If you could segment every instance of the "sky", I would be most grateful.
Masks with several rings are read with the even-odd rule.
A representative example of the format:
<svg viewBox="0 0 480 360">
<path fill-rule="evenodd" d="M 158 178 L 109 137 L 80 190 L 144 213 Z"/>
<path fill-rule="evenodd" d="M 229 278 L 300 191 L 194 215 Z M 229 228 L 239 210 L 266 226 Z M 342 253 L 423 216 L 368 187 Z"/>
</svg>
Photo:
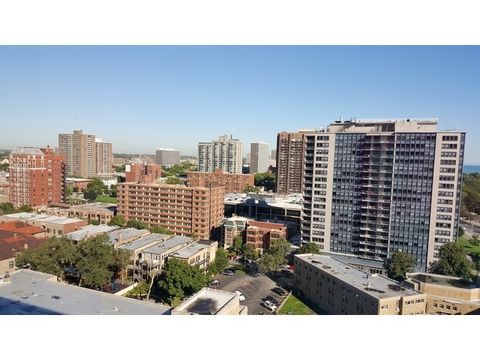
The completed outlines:
<svg viewBox="0 0 480 360">
<path fill-rule="evenodd" d="M 0 46 L 0 149 L 11 149 L 20 146 L 58 146 L 58 134 L 78 129 L 113 143 L 113 152 L 154 154 L 156 148 L 176 148 L 184 155 L 197 155 L 197 142 L 212 140 L 223 134 L 231 134 L 242 141 L 245 155 L 249 150 L 251 141 L 269 142 L 271 150 L 276 147 L 276 134 L 281 131 L 295 131 L 299 129 L 324 127 L 340 118 L 439 118 L 439 128 L 467 131 L 465 160 L 466 164 L 480 164 L 480 142 L 475 139 L 480 130 L 480 46 L 178 46 Z"/>
</svg>

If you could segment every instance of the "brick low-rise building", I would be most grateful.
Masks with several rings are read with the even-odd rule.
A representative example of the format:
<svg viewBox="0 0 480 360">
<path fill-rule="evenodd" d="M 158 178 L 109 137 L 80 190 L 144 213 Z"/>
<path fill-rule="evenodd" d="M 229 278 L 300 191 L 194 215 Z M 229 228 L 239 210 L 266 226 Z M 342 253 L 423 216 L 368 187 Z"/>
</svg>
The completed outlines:
<svg viewBox="0 0 480 360">
<path fill-rule="evenodd" d="M 0 222 L 7 222 L 16 220 L 35 226 L 39 227 L 45 230 L 47 236 L 59 236 L 76 231 L 87 225 L 87 221 L 76 218 L 69 218 L 65 217 L 40 214 L 28 213 L 18 213 L 6 215 L 0 217 Z"/>
<path fill-rule="evenodd" d="M 212 229 L 219 226 L 224 214 L 224 187 L 192 187 L 180 185 L 122 183 L 117 186 L 117 201 L 118 213 L 127 220 L 137 220 L 152 226 L 164 227 L 178 235 L 196 235 L 200 239 L 209 240 Z"/>
<path fill-rule="evenodd" d="M 246 236 L 246 241 L 247 245 L 252 245 L 257 250 L 264 250 L 268 249 L 272 241 L 282 238 L 287 238 L 287 228 L 285 225 L 273 223 L 254 221 L 250 221 L 247 223 Z"/>
<path fill-rule="evenodd" d="M 161 166 L 154 164 L 134 163 L 126 166 L 126 182 L 145 183 L 153 183 L 157 179 L 161 177 L 162 173 Z"/>
<path fill-rule="evenodd" d="M 221 169 L 218 169 L 213 172 L 197 172 L 191 171 L 187 172 L 187 181 L 190 186 L 217 187 L 222 185 L 225 189 L 225 193 L 239 193 L 244 191 L 247 186 L 254 186 L 254 174 L 233 174 L 225 172 Z"/>
</svg>

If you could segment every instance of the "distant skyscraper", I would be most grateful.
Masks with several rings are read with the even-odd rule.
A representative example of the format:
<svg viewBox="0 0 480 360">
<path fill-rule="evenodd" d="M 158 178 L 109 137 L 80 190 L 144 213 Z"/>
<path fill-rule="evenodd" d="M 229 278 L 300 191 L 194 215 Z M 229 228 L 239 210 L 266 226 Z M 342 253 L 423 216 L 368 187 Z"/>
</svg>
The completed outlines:
<svg viewBox="0 0 480 360">
<path fill-rule="evenodd" d="M 59 134 L 59 154 L 65 157 L 67 166 L 67 175 L 87 178 L 91 178 L 98 174 L 111 173 L 113 158 L 111 155 L 112 149 L 111 144 L 105 143 L 98 143 L 103 145 L 97 145 L 96 139 L 95 135 L 83 134 L 82 130 L 74 130 L 72 134 Z M 97 158 L 97 148 L 101 153 Z M 96 166 L 99 159 L 100 167 Z"/>
<path fill-rule="evenodd" d="M 96 175 L 102 175 L 111 174 L 113 169 L 113 161 L 112 144 L 103 142 L 101 139 L 96 138 Z"/>
<path fill-rule="evenodd" d="M 283 132 L 278 134 L 277 139 L 276 165 L 277 169 L 277 192 L 281 194 L 298 193 L 302 193 L 302 181 L 305 138 L 305 134 L 311 132 L 315 132 L 315 130 L 303 130 L 293 133 Z"/>
<path fill-rule="evenodd" d="M 63 157 L 54 154 L 53 149 L 47 147 L 42 149 L 36 148 L 19 148 L 11 152 L 10 156 L 9 177 L 9 200 L 14 206 L 18 207 L 24 205 L 28 205 L 33 207 L 64 202 L 65 192 L 65 162 Z"/>
<path fill-rule="evenodd" d="M 438 251 L 444 244 L 457 241 L 459 216 L 465 133 L 450 131 L 437 131 L 437 120 L 404 119 L 406 120 L 352 121 L 332 123 L 324 133 L 306 134 L 303 179 L 303 197 L 302 236 L 303 240 L 316 242 L 322 249 L 333 252 L 354 254 L 367 258 L 385 260 L 398 250 L 407 253 L 415 259 L 418 270 L 425 271 L 431 262 L 438 259 Z"/>
<path fill-rule="evenodd" d="M 277 152 L 276 149 L 272 149 L 271 152 L 270 159 L 277 161 L 276 160 L 276 156 Z"/>
<path fill-rule="evenodd" d="M 261 142 L 251 143 L 250 152 L 250 156 L 251 160 L 250 165 L 250 173 L 262 173 L 267 172 L 270 164 L 269 163 L 270 152 L 268 144 Z"/>
<path fill-rule="evenodd" d="M 180 151 L 179 151 L 172 149 L 161 148 L 161 149 L 156 150 L 156 157 L 155 162 L 157 165 L 168 166 L 172 166 L 180 163 Z"/>
<path fill-rule="evenodd" d="M 202 172 L 213 172 L 217 169 L 221 169 L 228 173 L 241 174 L 242 172 L 242 143 L 237 139 L 233 139 L 231 136 L 225 135 L 211 142 L 201 142 L 198 144 L 199 156 L 199 166 L 198 170 Z"/>
</svg>

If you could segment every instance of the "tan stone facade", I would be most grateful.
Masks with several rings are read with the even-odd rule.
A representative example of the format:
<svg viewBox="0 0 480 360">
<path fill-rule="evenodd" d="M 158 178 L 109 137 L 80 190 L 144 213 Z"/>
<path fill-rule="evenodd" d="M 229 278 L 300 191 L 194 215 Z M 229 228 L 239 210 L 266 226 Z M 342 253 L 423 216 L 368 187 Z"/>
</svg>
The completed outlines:
<svg viewBox="0 0 480 360">
<path fill-rule="evenodd" d="M 127 220 L 134 219 L 145 223 L 151 226 L 163 226 L 178 235 L 197 235 L 199 239 L 209 240 L 212 229 L 219 226 L 224 214 L 224 191 L 223 187 L 208 188 L 204 187 L 191 187 L 179 185 L 120 183 L 117 188 L 118 213 Z"/>
<path fill-rule="evenodd" d="M 346 263 L 325 255 L 304 254 L 295 256 L 295 291 L 300 297 L 305 299 L 322 311 L 334 315 L 413 315 L 426 314 L 426 295 L 414 290 L 403 287 L 398 283 L 384 276 L 376 274 L 372 275 L 350 266 Z"/>
<path fill-rule="evenodd" d="M 222 169 L 218 169 L 212 173 L 206 172 L 195 172 L 191 171 L 187 172 L 187 181 L 190 186 L 217 187 L 222 185 L 225 189 L 225 193 L 240 193 L 244 191 L 245 187 L 250 186 L 254 186 L 254 174 L 232 174 L 224 172 Z"/>
<path fill-rule="evenodd" d="M 171 257 L 185 262 L 192 266 L 199 266 L 199 268 L 206 271 L 209 265 L 212 264 L 215 259 L 216 251 L 218 248 L 218 242 L 203 241 L 199 241 L 188 245 L 172 254 Z"/>
</svg>

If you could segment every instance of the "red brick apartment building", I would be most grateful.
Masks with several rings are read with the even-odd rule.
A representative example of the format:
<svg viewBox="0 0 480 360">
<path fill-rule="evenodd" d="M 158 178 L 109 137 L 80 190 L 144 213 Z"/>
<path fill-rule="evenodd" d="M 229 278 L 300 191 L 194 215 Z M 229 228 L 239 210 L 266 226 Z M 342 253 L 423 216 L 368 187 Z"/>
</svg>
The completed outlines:
<svg viewBox="0 0 480 360">
<path fill-rule="evenodd" d="M 221 186 L 225 187 L 225 193 L 239 193 L 243 192 L 246 186 L 254 186 L 254 174 L 237 174 L 225 173 L 222 169 L 218 169 L 213 172 L 192 172 L 194 171 L 187 172 L 187 183 L 191 186 L 199 186 L 208 187 L 212 186 L 214 187 Z"/>
<path fill-rule="evenodd" d="M 134 163 L 126 166 L 126 182 L 145 183 L 153 183 L 155 179 L 159 178 L 162 174 L 161 167 L 162 166 L 153 164 Z"/>
<path fill-rule="evenodd" d="M 154 184 L 120 183 L 117 188 L 117 212 L 127 220 L 134 219 L 145 223 L 151 226 L 163 226 L 178 235 L 197 235 L 199 239 L 209 240 L 212 229 L 218 227 L 224 215 L 224 187 L 192 187 L 180 185 Z"/>
<path fill-rule="evenodd" d="M 10 154 L 9 181 L 10 186 L 9 201 L 15 206 L 29 205 L 33 207 L 47 205 L 50 203 L 63 203 L 65 196 L 65 161 L 63 157 L 55 154 L 51 148 L 41 148 L 43 149 L 26 147 L 16 149 Z"/>
<path fill-rule="evenodd" d="M 247 226 L 246 243 L 254 246 L 258 250 L 262 249 L 265 250 L 269 248 L 271 241 L 276 239 L 283 238 L 287 238 L 287 228 L 285 225 L 273 223 L 253 221 L 249 221 Z"/>
</svg>

